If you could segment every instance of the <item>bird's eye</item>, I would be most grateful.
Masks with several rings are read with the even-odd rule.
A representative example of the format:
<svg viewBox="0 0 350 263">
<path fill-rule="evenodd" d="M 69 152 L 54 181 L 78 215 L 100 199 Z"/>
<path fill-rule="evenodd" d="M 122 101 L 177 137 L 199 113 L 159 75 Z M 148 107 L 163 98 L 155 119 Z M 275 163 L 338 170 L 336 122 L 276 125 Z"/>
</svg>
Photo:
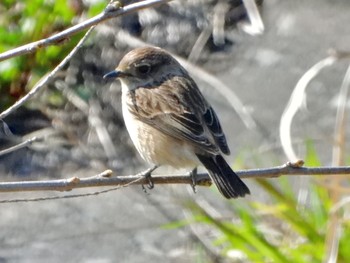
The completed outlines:
<svg viewBox="0 0 350 263">
<path fill-rule="evenodd" d="M 137 72 L 143 75 L 146 74 L 150 73 L 151 69 L 151 65 L 147 64 L 140 64 L 142 65 L 138 65 L 136 68 Z"/>
</svg>

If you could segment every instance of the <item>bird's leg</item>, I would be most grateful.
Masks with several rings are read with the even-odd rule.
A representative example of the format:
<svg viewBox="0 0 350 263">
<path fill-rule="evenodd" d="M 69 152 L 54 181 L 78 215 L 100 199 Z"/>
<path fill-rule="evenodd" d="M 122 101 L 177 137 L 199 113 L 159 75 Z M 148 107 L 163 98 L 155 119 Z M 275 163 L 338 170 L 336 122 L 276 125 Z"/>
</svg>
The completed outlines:
<svg viewBox="0 0 350 263">
<path fill-rule="evenodd" d="M 139 175 L 145 177 L 147 179 L 148 183 L 147 188 L 149 189 L 153 189 L 154 187 L 154 183 L 153 183 L 151 175 L 153 171 L 157 169 L 159 167 L 158 165 L 154 165 L 154 166 L 140 173 Z M 142 190 L 146 192 L 146 190 L 143 184 L 142 186 Z"/>
<path fill-rule="evenodd" d="M 193 169 L 189 174 L 189 175 L 191 178 L 192 182 L 191 186 L 194 193 L 196 193 L 197 192 L 196 185 L 197 169 L 197 167 Z"/>
</svg>

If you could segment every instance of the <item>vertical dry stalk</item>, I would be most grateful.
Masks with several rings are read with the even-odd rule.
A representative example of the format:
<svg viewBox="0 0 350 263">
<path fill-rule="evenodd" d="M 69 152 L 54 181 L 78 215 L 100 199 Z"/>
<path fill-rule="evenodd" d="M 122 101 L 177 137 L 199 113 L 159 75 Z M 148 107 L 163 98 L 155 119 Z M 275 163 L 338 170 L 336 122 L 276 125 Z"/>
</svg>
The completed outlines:
<svg viewBox="0 0 350 263">
<path fill-rule="evenodd" d="M 333 166 L 338 166 L 343 165 L 344 161 L 345 145 L 346 140 L 345 136 L 346 130 L 346 104 L 350 82 L 350 65 L 349 65 L 339 92 L 337 112 L 335 130 L 334 137 L 333 158 L 332 162 Z M 340 212 L 334 212 L 336 213 L 331 213 L 328 225 L 325 244 L 326 252 L 324 262 L 331 263 L 336 262 L 338 253 L 340 235 L 341 231 L 341 216 Z M 329 185 L 329 193 L 333 204 L 335 205 L 341 202 L 342 195 L 338 188 L 341 187 L 344 178 L 339 176 L 332 176 L 330 180 L 327 185 Z"/>
</svg>

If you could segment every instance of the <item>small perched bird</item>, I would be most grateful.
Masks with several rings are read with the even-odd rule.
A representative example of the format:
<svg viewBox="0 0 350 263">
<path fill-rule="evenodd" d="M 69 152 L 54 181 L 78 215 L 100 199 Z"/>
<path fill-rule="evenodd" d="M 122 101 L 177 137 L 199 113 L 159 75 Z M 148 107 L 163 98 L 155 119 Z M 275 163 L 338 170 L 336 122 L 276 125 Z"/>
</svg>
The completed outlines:
<svg viewBox="0 0 350 263">
<path fill-rule="evenodd" d="M 243 197 L 250 192 L 248 188 L 232 170 L 223 157 L 221 153 L 229 155 L 230 151 L 216 113 L 203 96 L 194 81 L 183 67 L 168 53 L 162 49 L 153 47 L 145 47 L 135 49 L 125 55 L 115 70 L 105 75 L 104 78 L 118 78 L 122 85 L 122 107 L 124 120 L 133 143 L 144 160 L 156 166 L 169 165 L 175 168 L 189 168 L 193 169 L 202 164 L 208 171 L 211 178 L 223 196 L 227 198 Z"/>
</svg>

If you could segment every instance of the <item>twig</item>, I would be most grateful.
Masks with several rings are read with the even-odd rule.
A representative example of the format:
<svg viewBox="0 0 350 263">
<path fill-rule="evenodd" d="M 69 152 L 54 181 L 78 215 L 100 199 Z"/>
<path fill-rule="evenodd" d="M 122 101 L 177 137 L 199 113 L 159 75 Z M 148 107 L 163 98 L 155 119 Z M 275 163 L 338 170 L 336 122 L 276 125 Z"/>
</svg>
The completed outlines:
<svg viewBox="0 0 350 263">
<path fill-rule="evenodd" d="M 62 80 L 59 80 L 55 82 L 55 86 L 58 90 L 62 92 L 62 93 L 67 99 L 70 103 L 71 103 L 78 109 L 86 116 L 89 116 L 89 106 L 87 102 L 78 95 L 77 94 L 72 88 L 70 88 L 66 82 Z"/>
<path fill-rule="evenodd" d="M 80 188 L 123 185 L 130 184 L 148 184 L 148 179 L 138 175 L 111 177 L 112 171 L 108 170 L 98 175 L 87 178 L 82 178 L 74 177 L 67 179 L 40 181 L 4 182 L 0 183 L 0 192 L 12 192 L 35 191 L 69 191 L 73 189 Z M 288 163 L 284 165 L 270 168 L 245 170 L 241 171 L 236 171 L 237 175 L 243 178 L 272 178 L 279 177 L 283 175 L 319 175 L 350 174 L 350 166 L 334 167 L 317 167 L 313 168 L 301 167 L 299 163 Z M 151 177 L 154 184 L 193 184 L 192 177 L 187 175 L 155 175 Z M 196 184 L 200 186 L 211 186 L 211 181 L 207 173 L 199 173 L 196 178 Z"/>
<path fill-rule="evenodd" d="M 249 18 L 250 22 L 250 24 L 242 24 L 242 28 L 245 32 L 250 34 L 253 35 L 261 35 L 264 31 L 264 24 L 261 17 L 259 10 L 255 1 L 256 0 L 243 0 L 243 3 L 247 11 L 247 14 Z"/>
<path fill-rule="evenodd" d="M 117 190 L 121 188 L 126 187 L 135 183 L 142 178 L 138 178 L 128 184 L 123 185 L 119 185 L 115 187 L 100 191 L 86 193 L 80 194 L 63 195 L 55 196 L 51 196 L 32 198 L 22 198 L 10 199 L 0 200 L 0 204 L 9 203 L 30 202 L 36 202 L 53 200 L 64 199 L 76 198 L 80 197 L 95 196 L 97 195 L 106 193 Z"/>
<path fill-rule="evenodd" d="M 68 86 L 64 81 L 57 81 L 55 86 L 64 94 L 69 101 L 83 113 L 87 116 L 90 125 L 94 129 L 106 155 L 109 160 L 114 160 L 117 155 L 117 152 L 115 148 L 111 138 L 100 116 L 100 112 L 102 111 L 101 106 L 94 100 L 90 100 L 90 105 L 87 103 L 72 90 Z"/>
<path fill-rule="evenodd" d="M 105 11 L 83 22 L 69 28 L 59 33 L 47 38 L 21 46 L 17 48 L 10 50 L 0 54 L 0 61 L 2 61 L 14 57 L 34 52 L 41 48 L 60 43 L 64 40 L 76 34 L 100 23 L 106 20 L 116 17 L 134 12 L 149 7 L 160 5 L 164 3 L 171 1 L 169 0 L 148 0 L 139 2 L 128 5 L 124 7 L 120 6 L 118 1 L 114 1 L 108 5 Z"/>
<path fill-rule="evenodd" d="M 57 72 L 62 69 L 71 58 L 77 51 L 85 41 L 95 26 L 96 25 L 108 19 L 130 13 L 148 7 L 159 5 L 170 1 L 172 0 L 147 0 L 141 2 L 135 3 L 124 7 L 118 6 L 119 1 L 112 2 L 107 6 L 104 12 L 90 19 L 65 30 L 48 38 L 37 41 L 11 50 L 0 54 L 0 61 L 2 61 L 17 56 L 35 52 L 37 49 L 56 44 L 69 37 L 88 28 L 90 28 L 76 46 L 60 63 L 52 72 L 40 80 L 31 91 L 27 93 L 24 97 L 17 101 L 16 103 L 0 114 L 0 120 L 4 118 L 10 114 L 39 92 L 44 87 L 48 81 L 52 79 Z"/>
<path fill-rule="evenodd" d="M 94 27 L 91 27 L 84 36 L 68 55 L 60 62 L 58 66 L 48 74 L 44 77 L 23 97 L 14 104 L 0 114 L 0 120 L 4 118 L 10 114 L 21 106 L 40 91 L 56 74 L 56 73 L 62 69 L 79 49 L 92 31 Z"/>
<path fill-rule="evenodd" d="M 28 146 L 33 143 L 33 142 L 38 140 L 38 138 L 36 137 L 32 137 L 34 138 L 31 138 L 20 143 L 16 145 L 6 149 L 0 151 L 0 156 L 13 152 Z"/>
<path fill-rule="evenodd" d="M 99 105 L 97 101 L 91 99 L 90 104 L 90 109 L 88 119 L 89 123 L 91 126 L 95 131 L 100 143 L 102 146 L 107 157 L 110 161 L 115 160 L 117 156 L 117 151 L 113 143 L 113 141 L 105 125 L 100 117 L 102 111 L 101 106 L 102 105 Z"/>
<path fill-rule="evenodd" d="M 212 32 L 212 27 L 210 26 L 206 26 L 202 31 L 198 37 L 195 43 L 192 48 L 190 53 L 188 57 L 188 61 L 192 62 L 190 63 L 195 63 L 197 62 L 200 55 Z"/>
<path fill-rule="evenodd" d="M 220 46 L 225 44 L 225 18 L 226 14 L 228 11 L 230 6 L 228 2 L 229 1 L 218 1 L 218 2 L 214 7 L 213 12 L 212 27 L 212 31 L 213 41 L 216 45 Z"/>
</svg>

